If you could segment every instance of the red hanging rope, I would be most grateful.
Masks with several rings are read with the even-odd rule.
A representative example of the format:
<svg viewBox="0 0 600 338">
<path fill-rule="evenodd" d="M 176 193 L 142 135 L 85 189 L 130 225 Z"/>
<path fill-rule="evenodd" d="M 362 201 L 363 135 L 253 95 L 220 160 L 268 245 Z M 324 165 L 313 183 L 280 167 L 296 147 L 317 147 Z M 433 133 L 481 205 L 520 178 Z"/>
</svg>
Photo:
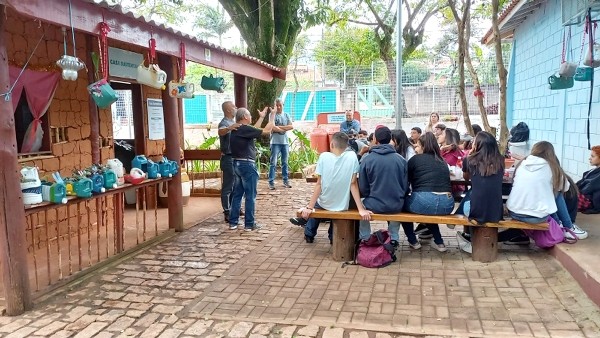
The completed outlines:
<svg viewBox="0 0 600 338">
<path fill-rule="evenodd" d="M 111 30 L 107 23 L 103 21 L 100 24 L 100 33 L 99 42 L 100 44 L 99 49 L 101 67 L 102 69 L 103 79 L 107 80 L 108 76 L 108 45 L 107 38 L 108 34 Z"/>
<path fill-rule="evenodd" d="M 182 82 L 183 82 L 186 74 L 186 56 L 185 45 L 182 41 L 180 44 L 180 57 L 181 57 L 180 61 L 181 63 L 180 68 L 179 81 Z"/>
</svg>

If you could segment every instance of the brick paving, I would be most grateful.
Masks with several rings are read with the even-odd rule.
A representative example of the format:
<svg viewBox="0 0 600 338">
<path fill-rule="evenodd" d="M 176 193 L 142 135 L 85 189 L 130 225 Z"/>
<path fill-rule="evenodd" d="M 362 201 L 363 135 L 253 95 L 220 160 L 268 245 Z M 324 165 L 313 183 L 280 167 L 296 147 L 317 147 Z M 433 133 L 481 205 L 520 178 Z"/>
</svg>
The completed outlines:
<svg viewBox="0 0 600 338">
<path fill-rule="evenodd" d="M 271 337 L 379 338 L 428 335 L 470 337 L 528 336 L 543 337 L 600 337 L 600 312 L 566 271 L 547 253 L 530 249 L 501 250 L 498 261 L 488 264 L 473 262 L 469 256 L 459 252 L 452 231 L 444 229 L 449 252 L 441 254 L 425 245 L 420 251 L 410 251 L 404 242 L 398 253 L 399 261 L 385 268 L 375 270 L 352 266 L 343 267 L 330 259 L 331 249 L 323 226 L 314 244 L 304 243 L 301 228 L 289 224 L 287 218 L 310 197 L 312 185 L 294 179 L 294 188 L 269 191 L 264 181 L 260 182 L 257 220 L 267 226 L 256 232 L 228 231 L 219 212 L 195 227 L 107 269 L 36 306 L 34 310 L 18 317 L 0 317 L 0 337 L 48 336 L 53 337 Z"/>
</svg>

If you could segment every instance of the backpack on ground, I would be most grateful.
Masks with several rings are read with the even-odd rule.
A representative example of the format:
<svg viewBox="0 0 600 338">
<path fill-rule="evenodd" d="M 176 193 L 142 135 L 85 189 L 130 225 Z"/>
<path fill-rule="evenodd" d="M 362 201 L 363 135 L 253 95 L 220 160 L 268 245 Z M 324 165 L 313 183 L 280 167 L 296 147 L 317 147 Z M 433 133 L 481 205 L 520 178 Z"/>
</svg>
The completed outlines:
<svg viewBox="0 0 600 338">
<path fill-rule="evenodd" d="M 564 242 L 569 243 L 573 243 L 576 241 L 570 240 L 565 237 L 565 231 L 569 232 L 576 238 L 575 234 L 569 229 L 562 227 L 555 219 L 548 215 L 547 221 L 549 225 L 548 230 L 523 230 L 530 238 L 534 240 L 535 244 L 539 247 L 544 249 L 553 247 L 557 244 Z"/>
<path fill-rule="evenodd" d="M 373 232 L 367 240 L 358 241 L 355 256 L 355 260 L 353 264 L 357 264 L 369 268 L 377 268 L 384 267 L 396 261 L 395 249 L 391 243 L 391 238 L 388 231 L 384 229 Z"/>
</svg>

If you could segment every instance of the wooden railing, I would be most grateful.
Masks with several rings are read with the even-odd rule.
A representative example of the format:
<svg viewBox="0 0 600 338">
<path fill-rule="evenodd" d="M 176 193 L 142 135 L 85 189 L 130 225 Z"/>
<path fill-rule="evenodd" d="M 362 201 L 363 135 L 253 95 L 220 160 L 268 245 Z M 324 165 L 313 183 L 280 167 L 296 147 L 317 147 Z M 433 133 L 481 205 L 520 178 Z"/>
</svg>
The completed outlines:
<svg viewBox="0 0 600 338">
<path fill-rule="evenodd" d="M 219 165 L 221 154 L 220 150 L 184 150 L 184 166 L 192 183 L 192 187 L 191 196 L 220 196 L 222 184 L 220 165 Z"/>
<path fill-rule="evenodd" d="M 28 250 L 29 277 L 32 290 L 38 295 L 47 291 L 57 285 L 77 277 L 88 269 L 122 253 L 135 248 L 169 231 L 167 218 L 168 209 L 158 209 L 158 194 L 159 184 L 169 181 L 170 178 L 148 180 L 138 185 L 127 184 L 86 199 L 69 196 L 67 204 L 54 204 L 47 202 L 25 207 Z"/>
</svg>

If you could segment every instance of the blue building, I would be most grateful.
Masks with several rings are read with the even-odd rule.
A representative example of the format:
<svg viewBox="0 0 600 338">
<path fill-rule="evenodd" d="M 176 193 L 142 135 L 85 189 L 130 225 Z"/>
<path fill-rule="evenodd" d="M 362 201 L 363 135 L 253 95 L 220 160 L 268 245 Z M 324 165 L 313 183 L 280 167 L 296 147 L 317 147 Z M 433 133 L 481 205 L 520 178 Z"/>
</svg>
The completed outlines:
<svg viewBox="0 0 600 338">
<path fill-rule="evenodd" d="M 588 47 L 587 36 L 582 58 L 582 42 L 585 23 L 581 15 L 573 15 L 582 11 L 576 7 L 586 1 L 562 0 L 513 0 L 499 16 L 501 38 L 512 42 L 512 46 L 507 87 L 507 124 L 509 128 L 522 121 L 528 124 L 530 131 L 529 147 L 538 141 L 545 140 L 553 144 L 563 167 L 576 181 L 582 173 L 590 168 L 587 131 L 588 115 L 588 105 L 590 98 L 590 82 L 576 82 L 572 88 L 559 90 L 550 90 L 548 83 L 549 76 L 556 74 L 562 62 L 564 36 L 564 54 L 567 61 L 577 63 L 584 58 Z M 594 92 L 591 100 L 590 133 L 590 142 L 592 146 L 600 144 L 600 76 L 598 71 L 594 71 Z M 494 41 L 490 30 L 482 40 L 488 45 Z M 600 1 L 587 1 L 587 6 L 591 4 L 600 8 Z M 598 11 L 592 11 L 593 19 L 599 19 Z M 600 53 L 595 58 L 600 60 Z"/>
</svg>

